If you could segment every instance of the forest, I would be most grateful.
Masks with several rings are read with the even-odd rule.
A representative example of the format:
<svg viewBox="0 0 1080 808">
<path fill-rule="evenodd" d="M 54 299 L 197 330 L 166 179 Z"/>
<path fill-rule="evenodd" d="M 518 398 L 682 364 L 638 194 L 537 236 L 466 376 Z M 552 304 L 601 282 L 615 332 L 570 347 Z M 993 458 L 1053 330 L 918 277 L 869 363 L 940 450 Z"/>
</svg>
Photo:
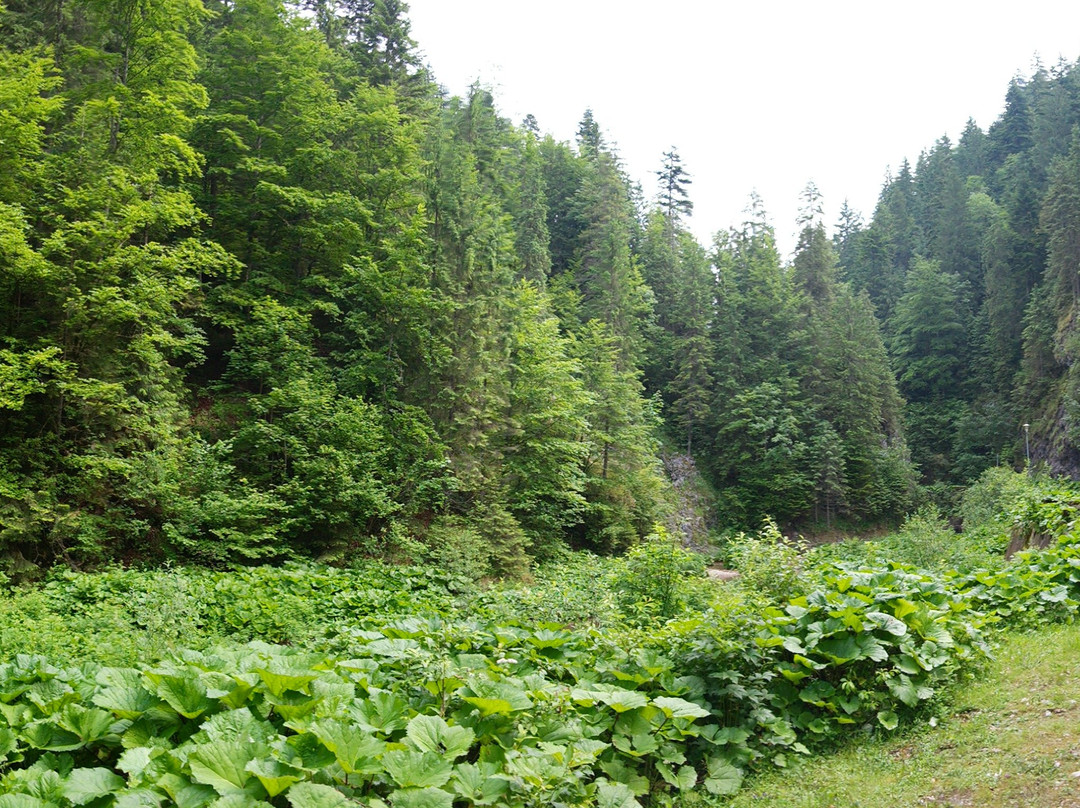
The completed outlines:
<svg viewBox="0 0 1080 808">
<path fill-rule="evenodd" d="M 692 172 L 673 149 L 657 158 L 658 196 L 646 198 L 587 109 L 572 144 L 545 135 L 531 115 L 517 125 L 500 116 L 491 93 L 477 84 L 462 98 L 443 92 L 410 37 L 406 5 L 398 0 L 83 0 L 7 1 L 0 20 L 0 548 L 8 568 L 173 562 L 209 565 L 368 557 L 434 562 L 465 557 L 486 574 L 515 576 L 569 548 L 606 553 L 626 550 L 678 510 L 664 458 L 692 457 L 713 532 L 758 527 L 766 516 L 790 530 L 892 524 L 926 501 L 949 509 L 961 488 L 991 466 L 1031 463 L 1065 475 L 1079 471 L 1075 317 L 1080 290 L 1080 70 L 1065 62 L 1009 84 L 1001 117 L 985 132 L 971 121 L 957 144 L 943 138 L 889 176 L 868 221 L 846 206 L 830 236 L 813 183 L 804 192 L 798 245 L 790 262 L 780 256 L 762 200 L 752 198 L 745 221 L 700 244 L 690 232 Z"/>
</svg>

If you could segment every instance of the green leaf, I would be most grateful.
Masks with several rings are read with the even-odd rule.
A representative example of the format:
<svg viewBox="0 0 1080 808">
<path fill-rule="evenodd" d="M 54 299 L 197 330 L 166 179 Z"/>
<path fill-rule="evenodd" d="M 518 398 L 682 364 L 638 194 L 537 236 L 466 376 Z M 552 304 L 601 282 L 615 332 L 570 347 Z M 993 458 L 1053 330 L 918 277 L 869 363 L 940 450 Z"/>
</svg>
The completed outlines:
<svg viewBox="0 0 1080 808">
<path fill-rule="evenodd" d="M 735 793 L 739 790 L 744 776 L 742 771 L 721 758 L 711 758 L 708 763 L 708 775 L 704 782 L 706 790 L 715 795 L 730 795 Z"/>
<path fill-rule="evenodd" d="M 85 768 L 73 770 L 66 779 L 63 786 L 63 796 L 75 805 L 83 805 L 99 797 L 114 793 L 124 788 L 126 784 L 125 780 L 109 770 L 102 768 Z"/>
<path fill-rule="evenodd" d="M 347 774 L 374 774 L 382 769 L 377 759 L 384 751 L 386 744 L 357 727 L 330 719 L 325 719 L 311 725 L 309 730 L 335 757 Z"/>
<path fill-rule="evenodd" d="M 899 598 L 892 601 L 892 606 L 895 618 L 901 619 L 910 614 L 918 611 L 918 607 L 910 601 L 903 598 Z"/>
<path fill-rule="evenodd" d="M 0 795 L 0 808 L 56 808 L 55 804 L 27 794 L 9 794 Z"/>
<path fill-rule="evenodd" d="M 907 675 L 902 674 L 887 681 L 888 688 L 893 695 L 909 707 L 915 707 L 920 700 L 929 699 L 933 694 L 933 689 L 913 682 Z"/>
<path fill-rule="evenodd" d="M 474 805 L 489 805 L 496 804 L 509 788 L 509 782 L 504 778 L 494 776 L 500 769 L 498 765 L 489 763 L 480 765 L 467 763 L 455 767 L 451 784 L 457 794 Z"/>
<path fill-rule="evenodd" d="M 286 796 L 293 808 L 350 808 L 356 805 L 340 792 L 330 786 L 305 782 L 294 784 L 287 792 Z"/>
<path fill-rule="evenodd" d="M 597 808 L 641 808 L 640 804 L 636 799 L 633 791 L 626 785 L 622 783 L 608 783 L 600 782 L 597 787 L 597 795 L 596 802 Z"/>
<path fill-rule="evenodd" d="M 921 673 L 924 668 L 920 665 L 915 657 L 907 654 L 901 654 L 893 658 L 893 663 L 895 667 L 904 673 L 911 675 L 917 675 Z"/>
<path fill-rule="evenodd" d="M 475 695 L 463 697 L 465 701 L 480 709 L 482 715 L 504 714 L 531 709 L 534 705 L 526 692 L 507 682 L 499 682 L 483 679 L 477 679 L 470 682 L 469 689 Z"/>
<path fill-rule="evenodd" d="M 682 790 L 690 790 L 694 788 L 697 783 L 697 773 L 693 767 L 689 766 L 681 766 L 676 773 L 668 764 L 658 761 L 655 765 L 657 770 L 668 784 L 677 789 Z"/>
<path fill-rule="evenodd" d="M 136 778 L 144 771 L 151 761 L 152 748 L 141 746 L 125 750 L 119 757 L 116 766 L 116 767 L 127 774 L 131 777 Z"/>
<path fill-rule="evenodd" d="M 475 739 L 475 733 L 470 727 L 450 726 L 442 717 L 430 715 L 417 715 L 410 722 L 407 728 L 407 736 L 420 752 L 445 753 L 451 760 L 468 752 Z"/>
<path fill-rule="evenodd" d="M 0 764 L 8 759 L 8 755 L 13 752 L 18 748 L 17 736 L 13 730 L 4 726 L 0 726 Z"/>
<path fill-rule="evenodd" d="M 70 751 L 82 748 L 84 744 L 81 738 L 73 732 L 62 728 L 52 721 L 42 721 L 34 722 L 23 729 L 20 734 L 21 738 L 34 748 L 52 751 Z"/>
<path fill-rule="evenodd" d="M 699 705 L 677 697 L 661 697 L 653 699 L 653 704 L 662 709 L 667 717 L 684 718 L 699 718 L 706 717 L 711 714 Z"/>
<path fill-rule="evenodd" d="M 907 635 L 907 626 L 902 621 L 891 615 L 879 611 L 877 612 L 869 612 L 866 616 L 867 619 L 872 621 L 880 628 L 895 636 L 899 637 Z"/>
<path fill-rule="evenodd" d="M 91 744 L 109 734 L 112 727 L 116 720 L 112 713 L 93 708 L 87 708 L 77 704 L 68 704 L 60 714 L 59 722 L 60 726 L 73 732 L 80 737 L 84 744 Z"/>
<path fill-rule="evenodd" d="M 576 702 L 585 706 L 589 706 L 598 701 L 612 707 L 615 711 L 620 713 L 648 705 L 648 700 L 645 694 L 639 692 L 604 684 L 589 684 L 585 687 L 574 689 L 571 693 L 571 698 Z"/>
<path fill-rule="evenodd" d="M 437 754 L 426 752 L 417 752 L 410 750 L 390 750 L 382 756 L 382 765 L 400 787 L 415 787 L 442 786 L 449 780 L 453 771 L 452 764 Z"/>
<path fill-rule="evenodd" d="M 257 799 L 246 793 L 236 793 L 219 798 L 211 803 L 209 808 L 273 808 L 270 803 L 263 800 Z"/>
<path fill-rule="evenodd" d="M 181 715 L 190 719 L 197 717 L 214 706 L 214 702 L 207 697 L 205 685 L 194 672 L 185 671 L 178 674 L 166 674 L 149 671 L 143 675 L 150 681 L 157 696 L 166 702 Z"/>
<path fill-rule="evenodd" d="M 57 712 L 63 704 L 76 698 L 74 691 L 69 685 L 56 679 L 50 679 L 43 682 L 36 682 L 25 691 L 26 698 L 40 709 L 44 714 L 48 715 Z"/>
<path fill-rule="evenodd" d="M 563 631 L 556 631 L 544 629 L 536 632 L 532 635 L 525 638 L 526 642 L 540 649 L 558 647 L 563 645 L 571 641 L 574 637 L 570 633 Z"/>
<path fill-rule="evenodd" d="M 210 786 L 223 796 L 233 793 L 245 791 L 252 776 L 246 769 L 246 765 L 258 753 L 258 748 L 239 742 L 219 741 L 198 745 L 194 751 L 190 753 L 188 760 L 192 775 L 196 781 Z"/>
<path fill-rule="evenodd" d="M 749 738 L 750 734 L 747 730 L 735 727 L 723 727 L 714 734 L 712 740 L 716 745 L 733 744 L 737 745 L 742 744 Z"/>
<path fill-rule="evenodd" d="M 120 718 L 133 720 L 152 707 L 157 701 L 153 694 L 141 687 L 125 685 L 118 685 L 105 688 L 95 694 L 92 701 L 96 706 L 109 710 Z"/>
<path fill-rule="evenodd" d="M 383 638 L 369 643 L 363 648 L 371 653 L 395 659 L 407 657 L 411 651 L 419 650 L 420 646 L 416 640 L 408 639 L 387 639 Z"/>
<path fill-rule="evenodd" d="M 885 729 L 891 731 L 896 729 L 899 723 L 899 719 L 896 713 L 892 711 L 879 711 L 877 714 L 877 719 Z"/>
<path fill-rule="evenodd" d="M 454 800 L 453 795 L 441 789 L 433 787 L 425 788 L 406 788 L 397 790 L 390 795 L 391 805 L 395 808 L 452 808 Z"/>
<path fill-rule="evenodd" d="M 290 786 L 305 779 L 305 773 L 274 759 L 256 759 L 247 763 L 246 770 L 256 776 L 271 799 L 284 791 Z"/>
<path fill-rule="evenodd" d="M 817 680 L 801 690 L 798 697 L 805 702 L 822 706 L 824 702 L 835 694 L 835 687 L 829 682 L 822 680 Z"/>
<path fill-rule="evenodd" d="M 287 691 L 307 692 L 309 684 L 318 678 L 319 674 L 317 672 L 305 669 L 270 671 L 262 668 L 254 670 L 266 687 L 269 692 L 276 697 L 280 697 Z"/>
<path fill-rule="evenodd" d="M 837 704 L 849 715 L 854 714 L 861 706 L 861 698 L 858 693 L 847 696 L 842 696 L 837 699 Z"/>
</svg>

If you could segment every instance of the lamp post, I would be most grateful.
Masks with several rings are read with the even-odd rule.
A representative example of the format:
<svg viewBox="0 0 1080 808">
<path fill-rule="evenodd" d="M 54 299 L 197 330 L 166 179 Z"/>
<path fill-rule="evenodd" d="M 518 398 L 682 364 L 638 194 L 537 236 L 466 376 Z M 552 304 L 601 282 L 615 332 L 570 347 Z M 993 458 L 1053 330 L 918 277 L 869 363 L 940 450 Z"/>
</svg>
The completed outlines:
<svg viewBox="0 0 1080 808">
<path fill-rule="evenodd" d="M 1025 422 L 1022 426 L 1025 436 L 1025 450 L 1027 467 L 1030 471 L 1031 460 L 1030 462 L 1030 442 L 1029 438 L 1030 430 L 1030 424 Z"/>
</svg>

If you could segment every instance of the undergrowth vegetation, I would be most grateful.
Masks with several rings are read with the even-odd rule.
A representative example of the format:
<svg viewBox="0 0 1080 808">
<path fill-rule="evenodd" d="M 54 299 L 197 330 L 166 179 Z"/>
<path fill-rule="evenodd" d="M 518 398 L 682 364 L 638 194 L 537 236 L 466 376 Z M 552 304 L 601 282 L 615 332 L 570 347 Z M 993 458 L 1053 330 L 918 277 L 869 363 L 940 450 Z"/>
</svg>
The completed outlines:
<svg viewBox="0 0 1080 808">
<path fill-rule="evenodd" d="M 1050 491 L 1042 481 L 985 479 L 982 522 L 960 536 L 931 511 L 914 514 L 897 536 L 862 546 L 843 544 L 809 550 L 767 523 L 758 534 L 736 536 L 726 550 L 743 577 L 723 586 L 705 578 L 701 560 L 658 533 L 620 560 L 573 554 L 538 569 L 528 582 L 480 587 L 460 573 L 369 563 L 345 569 L 308 565 L 233 570 L 113 570 L 90 574 L 55 571 L 39 583 L 12 588 L 0 601 L 0 808 L 180 806 L 329 808 L 353 803 L 398 808 L 498 805 L 665 805 L 690 792 L 721 801 L 738 790 L 745 775 L 859 736 L 886 734 L 928 709 L 942 689 L 973 673 L 998 629 L 1074 620 L 1080 605 L 1080 545 L 1069 491 Z M 1053 546 L 1005 561 L 991 552 L 1010 530 L 1056 530 Z"/>
</svg>

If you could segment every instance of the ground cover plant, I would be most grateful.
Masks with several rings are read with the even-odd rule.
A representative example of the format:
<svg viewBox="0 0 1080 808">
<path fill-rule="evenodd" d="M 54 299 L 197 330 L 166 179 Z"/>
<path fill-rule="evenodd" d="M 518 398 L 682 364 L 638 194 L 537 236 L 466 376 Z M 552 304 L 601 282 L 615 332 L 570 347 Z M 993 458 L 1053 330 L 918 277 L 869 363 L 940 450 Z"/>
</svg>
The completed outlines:
<svg viewBox="0 0 1080 808">
<path fill-rule="evenodd" d="M 1080 604 L 1080 551 L 1072 522 L 1057 520 L 1063 534 L 1050 549 L 1025 553 L 993 570 L 931 572 L 898 561 L 880 566 L 801 553 L 799 572 L 771 589 L 756 586 L 754 574 L 793 551 L 770 526 L 735 543 L 749 573 L 743 583 L 716 585 L 658 534 L 627 559 L 568 555 L 523 583 L 478 589 L 463 577 L 377 564 L 338 569 L 311 565 L 222 571 L 188 570 L 54 573 L 41 583 L 2 596 L 4 663 L 0 668 L 0 808 L 92 805 L 273 806 L 302 808 L 361 803 L 392 806 L 539 805 L 663 805 L 690 791 L 719 800 L 737 792 L 748 773 L 791 765 L 793 758 L 836 746 L 852 735 L 885 735 L 927 713 L 928 705 L 989 652 L 987 631 L 1074 619 Z M 1012 510 L 1024 519 L 1029 501 Z"/>
<path fill-rule="evenodd" d="M 1080 768 L 1080 715 L 1075 684 L 1080 667 L 1080 628 L 1074 624 L 1045 626 L 1034 632 L 1010 633 L 995 651 L 995 659 L 979 676 L 963 680 L 950 696 L 950 705 L 904 732 L 876 739 L 866 738 L 829 756 L 799 759 L 786 769 L 763 774 L 729 801 L 730 808 L 768 805 L 772 808 L 908 808 L 917 805 L 963 808 L 967 806 L 1000 806 L 1004 808 L 1055 808 L 1076 804 L 1076 773 Z M 691 795 L 682 802 L 688 808 L 703 801 Z"/>
</svg>

